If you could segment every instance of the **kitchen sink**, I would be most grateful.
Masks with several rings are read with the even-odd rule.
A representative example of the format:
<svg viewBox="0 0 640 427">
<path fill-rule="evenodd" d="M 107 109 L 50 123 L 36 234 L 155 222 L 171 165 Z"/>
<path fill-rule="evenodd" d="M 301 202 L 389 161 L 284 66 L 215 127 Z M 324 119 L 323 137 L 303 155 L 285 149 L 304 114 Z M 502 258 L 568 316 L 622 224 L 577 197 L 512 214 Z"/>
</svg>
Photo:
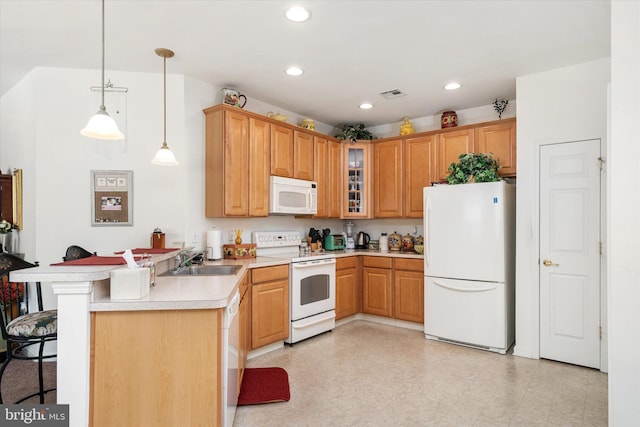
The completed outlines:
<svg viewBox="0 0 640 427">
<path fill-rule="evenodd" d="M 179 271 L 170 270 L 164 273 L 160 274 L 160 276 L 207 276 L 230 275 L 234 275 L 242 267 L 239 265 L 202 265 L 198 266 L 191 266 Z"/>
</svg>

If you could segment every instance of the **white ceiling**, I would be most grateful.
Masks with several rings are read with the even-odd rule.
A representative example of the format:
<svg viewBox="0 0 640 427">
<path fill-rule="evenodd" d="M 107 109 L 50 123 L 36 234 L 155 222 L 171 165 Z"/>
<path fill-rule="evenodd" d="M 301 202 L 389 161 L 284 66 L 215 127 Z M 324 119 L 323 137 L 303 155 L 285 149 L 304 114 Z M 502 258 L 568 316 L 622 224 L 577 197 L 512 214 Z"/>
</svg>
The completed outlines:
<svg viewBox="0 0 640 427">
<path fill-rule="evenodd" d="M 602 0 L 397 1 L 333 0 L 317 1 L 179 1 L 106 0 L 106 76 L 112 70 L 162 73 L 162 59 L 153 52 L 158 46 L 175 50 L 175 57 L 167 61 L 167 72 L 188 75 L 219 86 L 233 86 L 249 96 L 328 124 L 363 122 L 369 126 L 436 114 L 449 109 L 457 110 L 491 104 L 495 98 L 515 99 L 515 77 L 610 56 L 610 1 Z M 0 0 L 0 95 L 4 93 L 35 66 L 100 69 L 101 7 L 100 0 Z M 306 23 L 287 22 L 283 12 L 294 3 L 309 8 L 313 16 Z M 295 78 L 285 75 L 283 70 L 294 63 L 305 69 L 305 75 Z M 378 93 L 396 88 L 404 92 L 404 97 L 386 100 Z M 443 85 L 454 80 L 464 84 L 459 91 L 444 91 Z M 367 112 L 357 108 L 365 100 L 376 106 Z M 114 81 L 115 86 L 127 86 L 127 82 Z"/>
</svg>

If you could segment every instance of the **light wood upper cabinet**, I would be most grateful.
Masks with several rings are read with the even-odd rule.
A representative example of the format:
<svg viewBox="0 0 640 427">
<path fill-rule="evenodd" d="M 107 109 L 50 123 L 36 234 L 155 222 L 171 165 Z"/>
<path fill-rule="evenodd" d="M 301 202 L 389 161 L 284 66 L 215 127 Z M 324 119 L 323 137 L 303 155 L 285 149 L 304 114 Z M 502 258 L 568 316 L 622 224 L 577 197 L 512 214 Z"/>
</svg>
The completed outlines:
<svg viewBox="0 0 640 427">
<path fill-rule="evenodd" d="M 500 167 L 498 171 L 501 176 L 516 176 L 516 118 L 511 119 L 504 119 L 499 123 L 475 128 L 476 152 L 488 153 L 492 153 L 497 160 Z"/>
<path fill-rule="evenodd" d="M 404 217 L 419 218 L 423 217 L 423 188 L 430 186 L 432 182 L 437 181 L 436 139 L 436 135 L 425 135 L 416 137 L 406 138 L 404 142 Z"/>
<path fill-rule="evenodd" d="M 341 173 L 342 169 L 341 156 L 341 145 L 337 140 L 333 140 L 316 136 L 314 139 L 314 172 L 313 179 L 317 184 L 318 195 L 317 202 L 317 213 L 314 217 L 321 218 L 340 218 L 340 207 Z"/>
<path fill-rule="evenodd" d="M 217 106 L 205 110 L 206 129 L 205 178 L 205 217 L 229 217 L 268 216 L 268 202 L 269 188 L 271 125 L 267 120 L 261 120 L 259 116 L 246 113 L 234 107 L 224 106 Z"/>
<path fill-rule="evenodd" d="M 337 140 L 329 139 L 328 146 L 328 159 L 327 179 L 329 188 L 327 205 L 327 218 L 340 218 L 341 213 L 342 189 L 342 171 L 343 165 L 341 155 L 342 157 L 342 148 L 341 143 Z"/>
<path fill-rule="evenodd" d="M 374 195 L 373 199 L 374 203 L 374 216 L 378 218 L 395 218 L 403 216 L 403 171 L 404 167 L 403 152 L 403 139 L 396 139 L 373 144 L 374 150 Z"/>
<path fill-rule="evenodd" d="M 244 114 L 229 109 L 215 108 L 205 110 L 206 118 L 206 131 L 205 180 L 205 217 L 212 217 L 236 216 L 240 217 L 249 215 L 248 203 L 249 183 L 249 175 L 247 168 L 249 161 L 249 118 Z"/>
<path fill-rule="evenodd" d="M 294 174 L 293 166 L 294 162 L 294 144 L 293 131 L 291 128 L 284 126 L 272 124 L 271 127 L 271 175 L 293 178 Z"/>
<path fill-rule="evenodd" d="M 247 173 L 249 174 L 249 216 L 259 217 L 260 216 L 265 217 L 269 215 L 269 184 L 270 162 L 270 125 L 267 121 L 250 118 L 249 123 L 249 164 Z"/>
<path fill-rule="evenodd" d="M 316 137 L 314 143 L 314 176 L 313 180 L 317 183 L 317 212 L 315 217 L 320 218 L 326 218 L 328 215 L 328 207 L 330 190 L 329 189 L 328 161 L 329 159 L 328 154 L 329 140 L 325 138 Z"/>
<path fill-rule="evenodd" d="M 372 181 L 371 177 L 372 171 L 372 145 L 367 142 L 361 143 L 343 143 L 343 171 L 342 192 L 343 200 L 341 208 L 341 218 L 368 218 L 372 217 Z"/>
<path fill-rule="evenodd" d="M 293 174 L 294 178 L 312 181 L 313 180 L 314 174 L 314 139 L 313 135 L 296 130 L 294 133 L 294 151 Z"/>
<path fill-rule="evenodd" d="M 449 174 L 448 169 L 450 164 L 459 160 L 459 154 L 474 152 L 474 128 L 469 128 L 463 130 L 448 132 L 442 132 L 437 135 L 438 141 L 437 140 L 438 160 L 437 175 L 439 180 L 445 180 Z"/>
</svg>

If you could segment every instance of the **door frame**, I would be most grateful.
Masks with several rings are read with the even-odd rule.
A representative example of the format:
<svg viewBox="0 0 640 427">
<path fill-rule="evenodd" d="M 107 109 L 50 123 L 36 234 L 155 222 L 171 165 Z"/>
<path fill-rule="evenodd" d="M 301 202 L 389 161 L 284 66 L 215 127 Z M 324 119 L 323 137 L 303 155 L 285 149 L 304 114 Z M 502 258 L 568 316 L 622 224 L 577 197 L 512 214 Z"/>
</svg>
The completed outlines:
<svg viewBox="0 0 640 427">
<path fill-rule="evenodd" d="M 606 178 L 607 174 L 605 152 L 606 154 L 606 142 L 601 138 L 586 138 L 582 139 L 541 144 L 537 145 L 536 169 L 536 185 L 537 189 L 536 212 L 536 223 L 537 231 L 536 254 L 538 258 L 536 264 L 537 302 L 537 309 L 534 313 L 536 320 L 534 323 L 537 330 L 538 343 L 536 351 L 538 360 L 540 357 L 540 311 L 541 307 L 540 290 L 540 276 L 539 272 L 540 260 L 540 206 L 541 190 L 540 186 L 541 152 L 543 147 L 594 140 L 599 141 L 601 162 L 600 187 L 600 241 L 602 245 L 600 257 L 600 323 L 601 329 L 600 352 L 600 371 L 604 372 L 608 372 L 608 338 L 607 329 L 608 325 L 607 296 L 607 283 L 606 279 L 607 275 L 606 244 L 607 240 L 606 227 L 606 214 L 607 198 L 606 187 L 607 183 Z"/>
</svg>

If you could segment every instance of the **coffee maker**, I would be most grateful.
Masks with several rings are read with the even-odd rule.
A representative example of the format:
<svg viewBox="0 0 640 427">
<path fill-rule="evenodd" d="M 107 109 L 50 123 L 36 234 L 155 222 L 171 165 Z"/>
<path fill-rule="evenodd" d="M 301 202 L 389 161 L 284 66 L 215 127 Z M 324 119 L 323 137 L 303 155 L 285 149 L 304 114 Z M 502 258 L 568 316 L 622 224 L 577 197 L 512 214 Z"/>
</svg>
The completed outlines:
<svg viewBox="0 0 640 427">
<path fill-rule="evenodd" d="M 347 236 L 345 249 L 354 249 L 355 247 L 355 242 L 353 236 L 353 228 L 354 224 L 350 221 L 346 223 L 346 234 Z"/>
</svg>

